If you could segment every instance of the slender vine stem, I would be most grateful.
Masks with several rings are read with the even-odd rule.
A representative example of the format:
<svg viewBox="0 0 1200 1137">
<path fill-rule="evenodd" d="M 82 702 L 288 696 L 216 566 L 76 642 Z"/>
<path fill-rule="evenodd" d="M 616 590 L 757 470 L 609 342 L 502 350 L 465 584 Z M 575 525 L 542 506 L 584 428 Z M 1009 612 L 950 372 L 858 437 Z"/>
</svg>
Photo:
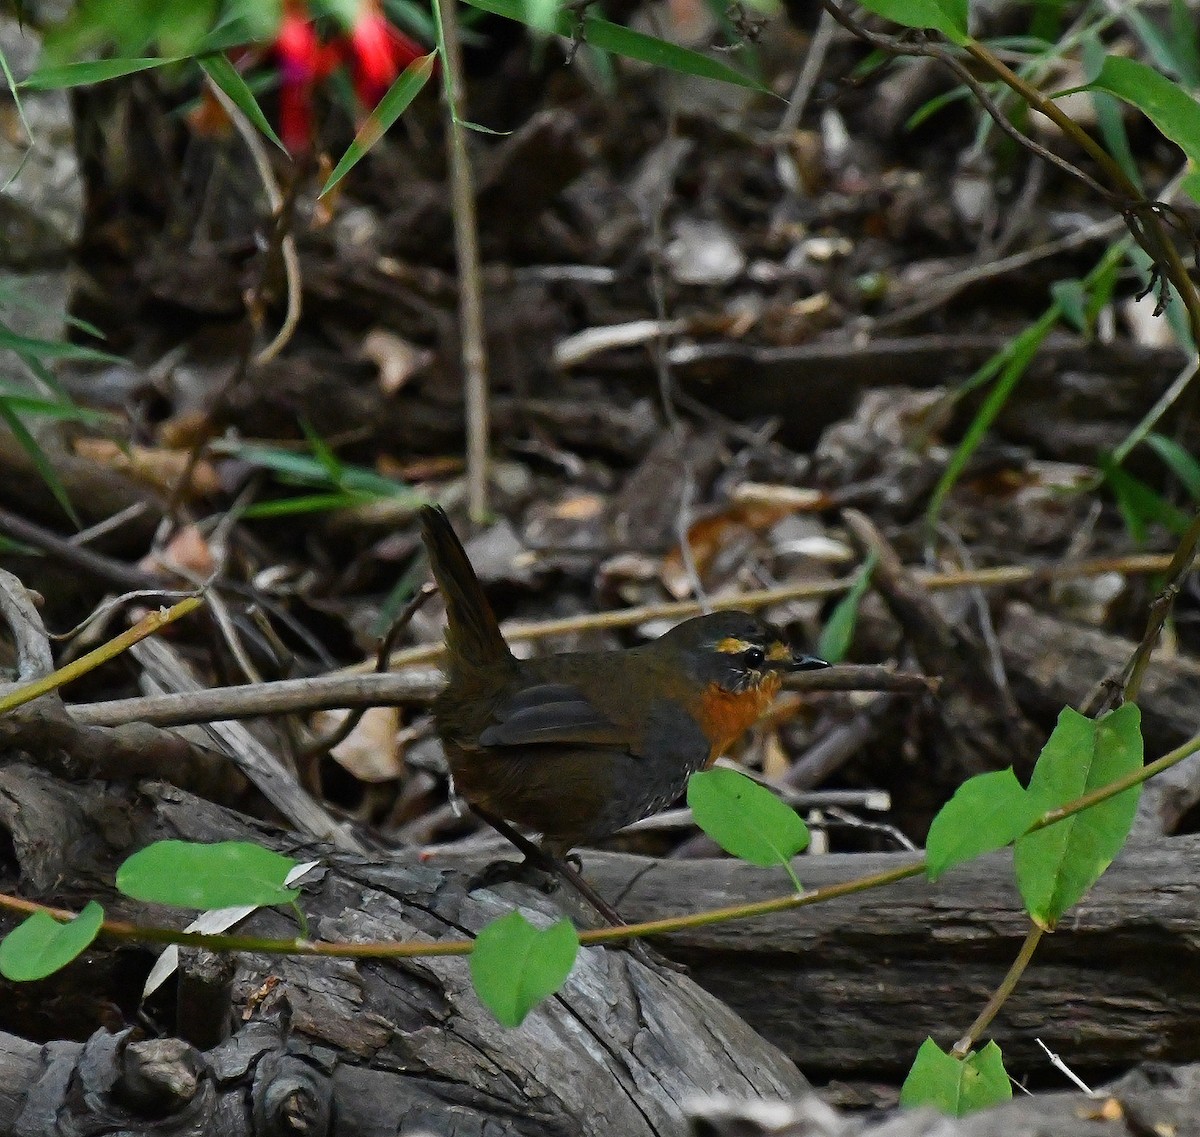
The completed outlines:
<svg viewBox="0 0 1200 1137">
<path fill-rule="evenodd" d="M 171 928 L 136 925 L 128 922 L 105 920 L 98 933 L 107 938 L 127 942 L 170 943 L 207 948 L 214 951 L 237 951 L 292 956 L 388 959 L 469 955 L 473 941 L 467 940 L 345 943 L 182 932 Z M 689 914 L 581 932 L 578 939 L 584 947 L 619 942 L 630 939 L 671 933 L 774 914 L 884 887 L 926 872 L 927 858 L 919 857 L 907 864 L 800 894 L 792 892 L 754 902 L 719 907 Z M 1127 791 L 1200 751 L 1199 733 L 1159 759 L 1126 776 L 1045 813 L 1026 830 L 1034 833 Z M 41 912 L 63 921 L 75 918 L 75 912 L 0 893 L 0 909 L 23 914 Z"/>
<path fill-rule="evenodd" d="M 998 987 L 967 1031 L 955 1044 L 951 1051 L 952 1056 L 964 1060 L 1015 989 L 1018 982 L 1031 961 L 1045 930 L 1036 924 L 1031 927 L 1016 958 Z"/>
</svg>

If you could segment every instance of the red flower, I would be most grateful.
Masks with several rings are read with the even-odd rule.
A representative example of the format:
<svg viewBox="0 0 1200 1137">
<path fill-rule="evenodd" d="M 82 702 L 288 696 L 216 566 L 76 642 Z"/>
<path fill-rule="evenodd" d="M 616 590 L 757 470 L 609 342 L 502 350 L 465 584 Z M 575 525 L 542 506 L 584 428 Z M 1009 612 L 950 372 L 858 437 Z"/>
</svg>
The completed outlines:
<svg viewBox="0 0 1200 1137">
<path fill-rule="evenodd" d="M 350 54 L 355 90 L 364 106 L 373 109 L 403 69 L 426 52 L 421 46 L 389 23 L 378 6 L 377 0 L 364 0 L 359 17 L 350 34 Z"/>
<path fill-rule="evenodd" d="M 299 5 L 289 5 L 286 10 L 274 46 L 280 65 L 280 128 L 282 140 L 291 153 L 302 150 L 309 144 L 313 131 L 312 94 L 317 78 L 322 47 L 311 22 Z"/>
<path fill-rule="evenodd" d="M 335 66 L 343 60 L 351 67 L 355 90 L 364 106 L 373 108 L 403 69 L 426 51 L 420 45 L 393 27 L 386 19 L 376 0 L 362 0 L 357 21 L 348 36 L 340 36 L 330 44 L 321 42 L 304 0 L 285 0 L 281 25 L 272 48 L 280 70 L 280 138 L 293 154 L 310 146 L 314 134 L 313 97 L 316 85 L 327 77 Z"/>
</svg>

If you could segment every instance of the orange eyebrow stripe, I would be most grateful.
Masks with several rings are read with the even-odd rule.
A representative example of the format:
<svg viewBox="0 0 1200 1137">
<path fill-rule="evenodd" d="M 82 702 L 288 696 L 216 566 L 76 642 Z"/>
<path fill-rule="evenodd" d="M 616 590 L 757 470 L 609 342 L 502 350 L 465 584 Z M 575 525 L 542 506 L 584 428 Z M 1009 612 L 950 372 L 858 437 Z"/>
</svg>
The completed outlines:
<svg viewBox="0 0 1200 1137">
<path fill-rule="evenodd" d="M 715 650 L 721 653 L 728 654 L 738 654 L 747 650 L 754 646 L 748 642 L 736 637 L 727 637 L 715 643 Z"/>
</svg>

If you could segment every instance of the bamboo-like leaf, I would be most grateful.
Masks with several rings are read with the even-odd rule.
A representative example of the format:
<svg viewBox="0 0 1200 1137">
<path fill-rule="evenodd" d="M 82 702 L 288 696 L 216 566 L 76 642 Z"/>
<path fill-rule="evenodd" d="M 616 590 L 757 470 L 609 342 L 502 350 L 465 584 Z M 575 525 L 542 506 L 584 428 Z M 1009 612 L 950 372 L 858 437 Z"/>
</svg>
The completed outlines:
<svg viewBox="0 0 1200 1137">
<path fill-rule="evenodd" d="M 395 81 L 368 117 L 321 189 L 321 197 L 330 192 L 386 132 L 427 83 L 432 73 L 437 56 L 436 50 L 413 61 Z"/>
<path fill-rule="evenodd" d="M 252 92 L 239 72 L 223 54 L 216 53 L 198 58 L 198 63 L 208 77 L 221 89 L 256 128 L 282 151 L 287 154 L 286 148 L 270 124 Z"/>
</svg>

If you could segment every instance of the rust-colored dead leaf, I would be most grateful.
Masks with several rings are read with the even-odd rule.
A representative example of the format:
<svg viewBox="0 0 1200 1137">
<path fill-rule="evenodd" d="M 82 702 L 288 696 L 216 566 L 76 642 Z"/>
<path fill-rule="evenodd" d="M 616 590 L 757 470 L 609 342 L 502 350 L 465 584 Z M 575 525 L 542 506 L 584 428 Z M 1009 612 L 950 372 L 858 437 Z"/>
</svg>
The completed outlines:
<svg viewBox="0 0 1200 1137">
<path fill-rule="evenodd" d="M 179 412 L 161 423 L 158 428 L 156 438 L 160 445 L 169 449 L 180 449 L 189 450 L 205 444 L 220 431 L 206 410 L 192 409 Z"/>
<path fill-rule="evenodd" d="M 212 464 L 202 459 L 191 464 L 192 451 L 188 450 L 132 446 L 125 448 L 107 439 L 81 438 L 74 443 L 75 453 L 80 457 L 131 477 L 161 492 L 174 494 L 185 477 L 184 495 L 188 500 L 215 494 L 220 490 L 220 482 Z"/>
<path fill-rule="evenodd" d="M 586 493 L 570 494 L 550 508 L 551 516 L 561 520 L 579 522 L 591 520 L 599 516 L 605 508 L 604 499 L 596 494 Z"/>
<path fill-rule="evenodd" d="M 462 457 L 448 456 L 439 456 L 415 459 L 401 462 L 389 455 L 382 455 L 376 462 L 377 472 L 384 476 L 395 478 L 411 484 L 456 476 L 464 470 L 464 463 Z M 435 496 L 432 491 L 428 491 L 431 497 Z"/>
<path fill-rule="evenodd" d="M 754 502 L 750 503 L 736 503 L 719 513 L 701 519 L 693 523 L 688 532 L 688 541 L 696 569 L 703 582 L 720 553 L 736 540 L 758 535 L 792 512 L 792 506 Z M 659 577 L 667 591 L 679 601 L 691 594 L 691 580 L 684 563 L 681 547 L 676 547 L 664 559 Z"/>
<path fill-rule="evenodd" d="M 1101 1101 L 1090 1102 L 1077 1108 L 1076 1116 L 1083 1120 L 1121 1121 L 1124 1117 L 1124 1109 L 1122 1105 L 1116 1098 L 1108 1097 Z"/>
<path fill-rule="evenodd" d="M 138 566 L 149 572 L 179 572 L 188 580 L 204 580 L 211 576 L 217 567 L 208 541 L 195 525 L 187 525 L 180 528 L 172 537 L 165 547 L 144 557 Z"/>
</svg>

